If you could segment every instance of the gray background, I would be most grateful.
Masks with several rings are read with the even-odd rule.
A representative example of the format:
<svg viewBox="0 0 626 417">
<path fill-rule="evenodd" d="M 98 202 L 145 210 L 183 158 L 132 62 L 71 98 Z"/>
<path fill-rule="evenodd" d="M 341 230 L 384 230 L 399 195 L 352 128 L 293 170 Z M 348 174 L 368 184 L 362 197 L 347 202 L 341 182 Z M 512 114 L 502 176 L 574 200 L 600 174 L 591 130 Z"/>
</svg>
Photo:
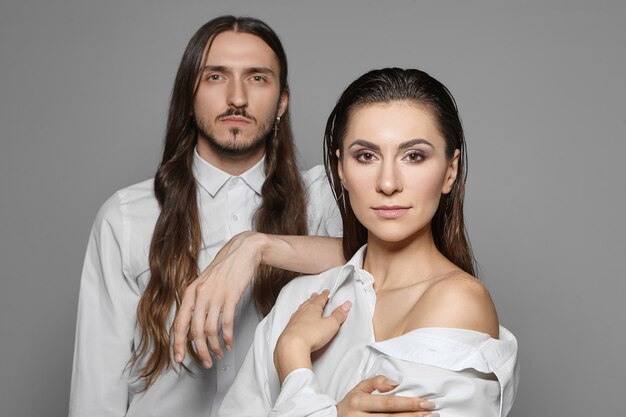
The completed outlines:
<svg viewBox="0 0 626 417">
<path fill-rule="evenodd" d="M 0 416 L 61 416 L 67 413 L 76 308 L 82 260 L 90 226 L 99 206 L 113 191 L 152 176 L 159 160 L 169 94 L 179 60 L 190 36 L 203 22 L 223 13 L 255 16 L 267 21 L 282 37 L 290 60 L 291 108 L 303 167 L 321 162 L 321 140 L 324 122 L 341 89 L 364 71 L 381 66 L 410 66 L 427 70 L 450 88 L 459 103 L 469 146 L 470 170 L 467 197 L 469 232 L 486 282 L 496 302 L 502 323 L 519 337 L 522 381 L 512 416 L 623 416 L 626 387 L 626 344 L 624 318 L 626 238 L 626 190 L 624 160 L 626 153 L 626 2 L 620 1 L 485 2 L 417 1 L 310 1 L 226 2 L 3 0 L 0 9 Z"/>
</svg>

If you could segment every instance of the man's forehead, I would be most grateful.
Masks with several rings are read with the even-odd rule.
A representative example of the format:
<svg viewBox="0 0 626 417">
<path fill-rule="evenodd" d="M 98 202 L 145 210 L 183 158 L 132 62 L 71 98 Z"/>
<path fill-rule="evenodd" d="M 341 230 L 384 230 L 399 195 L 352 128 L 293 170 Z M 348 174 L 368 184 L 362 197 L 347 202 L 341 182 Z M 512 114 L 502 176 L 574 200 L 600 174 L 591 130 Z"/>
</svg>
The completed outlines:
<svg viewBox="0 0 626 417">
<path fill-rule="evenodd" d="M 216 66 L 230 68 L 268 68 L 274 72 L 278 73 L 280 65 L 277 56 L 268 44 L 262 39 L 255 35 L 247 33 L 231 31 L 216 34 L 207 44 L 208 50 L 206 56 L 205 66 Z"/>
</svg>

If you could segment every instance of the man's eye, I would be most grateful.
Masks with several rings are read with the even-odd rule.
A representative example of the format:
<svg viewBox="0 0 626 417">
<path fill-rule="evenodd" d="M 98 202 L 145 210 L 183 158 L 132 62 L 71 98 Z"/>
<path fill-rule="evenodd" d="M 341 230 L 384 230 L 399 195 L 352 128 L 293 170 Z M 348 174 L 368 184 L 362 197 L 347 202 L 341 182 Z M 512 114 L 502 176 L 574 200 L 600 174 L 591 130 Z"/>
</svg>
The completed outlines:
<svg viewBox="0 0 626 417">
<path fill-rule="evenodd" d="M 265 81 L 265 78 L 261 76 L 257 75 L 258 76 L 253 76 L 253 80 L 259 82 Z"/>
<path fill-rule="evenodd" d="M 207 77 L 208 80 L 219 80 L 221 78 L 219 74 L 212 74 Z"/>
</svg>

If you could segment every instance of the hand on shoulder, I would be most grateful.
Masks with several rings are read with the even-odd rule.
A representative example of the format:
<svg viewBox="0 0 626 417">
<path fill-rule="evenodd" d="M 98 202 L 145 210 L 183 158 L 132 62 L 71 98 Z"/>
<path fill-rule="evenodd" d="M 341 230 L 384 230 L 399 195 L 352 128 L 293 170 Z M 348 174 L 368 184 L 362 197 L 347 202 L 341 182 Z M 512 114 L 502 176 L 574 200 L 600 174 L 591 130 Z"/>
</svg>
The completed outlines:
<svg viewBox="0 0 626 417">
<path fill-rule="evenodd" d="M 495 307 L 487 288 L 476 278 L 462 271 L 458 271 L 446 278 L 439 280 L 427 289 L 416 304 L 409 318 L 409 327 L 413 329 L 425 327 L 444 327 L 468 329 L 485 333 L 496 339 L 499 335 L 499 324 Z"/>
</svg>

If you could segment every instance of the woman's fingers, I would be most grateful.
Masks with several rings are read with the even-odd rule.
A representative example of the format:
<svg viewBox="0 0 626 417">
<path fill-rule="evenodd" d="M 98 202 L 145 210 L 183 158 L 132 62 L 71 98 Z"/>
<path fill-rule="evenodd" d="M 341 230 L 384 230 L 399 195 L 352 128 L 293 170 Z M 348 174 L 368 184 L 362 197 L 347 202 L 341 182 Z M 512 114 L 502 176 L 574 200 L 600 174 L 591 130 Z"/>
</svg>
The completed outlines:
<svg viewBox="0 0 626 417">
<path fill-rule="evenodd" d="M 338 326 L 344 323 L 348 316 L 348 314 L 352 305 L 351 301 L 346 301 L 341 305 L 333 310 L 333 311 L 329 317 L 335 320 Z"/>
<path fill-rule="evenodd" d="M 358 411 L 366 413 L 388 413 L 392 415 L 403 415 L 400 413 L 410 413 L 406 415 L 428 415 L 437 405 L 423 398 L 388 395 L 373 394 L 374 390 L 382 393 L 387 392 L 399 385 L 398 382 L 389 379 L 383 375 L 379 375 L 362 381 L 353 388 L 340 403 L 342 410 Z"/>
</svg>

